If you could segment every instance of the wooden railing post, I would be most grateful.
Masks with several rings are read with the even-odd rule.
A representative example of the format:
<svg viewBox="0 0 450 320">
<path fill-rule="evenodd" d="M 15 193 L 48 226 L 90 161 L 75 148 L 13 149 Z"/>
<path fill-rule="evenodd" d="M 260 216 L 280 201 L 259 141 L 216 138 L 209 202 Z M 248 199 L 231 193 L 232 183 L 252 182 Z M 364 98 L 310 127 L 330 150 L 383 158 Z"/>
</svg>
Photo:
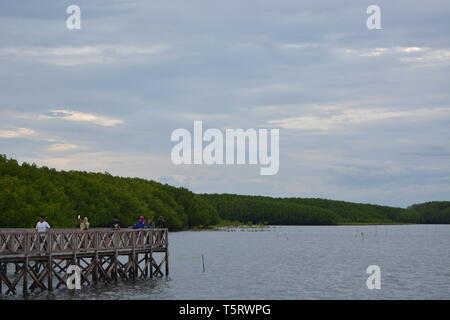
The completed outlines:
<svg viewBox="0 0 450 320">
<path fill-rule="evenodd" d="M 94 247 L 95 253 L 93 260 L 94 266 L 92 278 L 93 280 L 93 282 L 95 285 L 98 281 L 98 270 L 99 266 L 98 265 L 99 261 L 98 256 L 98 252 L 100 244 L 100 235 L 99 231 L 95 231 L 94 236 L 94 243 L 95 249 Z"/>
<path fill-rule="evenodd" d="M 138 240 L 138 236 L 137 232 L 139 232 L 139 230 L 133 230 L 132 233 L 131 237 L 132 241 L 132 252 L 131 256 L 132 268 L 132 278 L 135 279 L 136 277 L 137 270 L 136 251 L 136 243 Z"/>
<path fill-rule="evenodd" d="M 72 264 L 77 264 L 76 261 L 77 254 L 78 240 L 78 236 L 76 232 L 74 232 L 72 236 L 74 238 L 72 239 L 73 245 L 73 260 Z"/>
<path fill-rule="evenodd" d="M 94 243 L 96 251 L 97 250 L 98 250 L 100 246 L 100 235 L 99 231 L 95 231 L 94 239 L 95 239 Z"/>
<path fill-rule="evenodd" d="M 35 253 L 40 253 L 41 241 L 41 237 L 39 232 L 35 231 L 33 234 L 34 238 L 34 247 Z"/>
<path fill-rule="evenodd" d="M 51 244 L 52 244 L 51 239 L 51 234 L 50 232 L 52 231 L 47 231 L 46 233 L 47 237 L 46 240 L 47 244 L 46 242 L 47 247 L 46 250 L 49 255 L 50 255 L 52 251 Z"/>
<path fill-rule="evenodd" d="M 153 247 L 154 239 L 153 241 L 154 234 L 154 230 L 151 230 L 150 233 L 150 244 L 149 242 L 150 248 L 150 255 L 149 259 L 150 263 L 149 264 L 149 268 L 150 278 L 153 278 Z"/>
<path fill-rule="evenodd" d="M 114 254 L 113 267 L 113 272 L 114 280 L 117 284 L 118 278 L 118 250 L 116 246 Z"/>
</svg>

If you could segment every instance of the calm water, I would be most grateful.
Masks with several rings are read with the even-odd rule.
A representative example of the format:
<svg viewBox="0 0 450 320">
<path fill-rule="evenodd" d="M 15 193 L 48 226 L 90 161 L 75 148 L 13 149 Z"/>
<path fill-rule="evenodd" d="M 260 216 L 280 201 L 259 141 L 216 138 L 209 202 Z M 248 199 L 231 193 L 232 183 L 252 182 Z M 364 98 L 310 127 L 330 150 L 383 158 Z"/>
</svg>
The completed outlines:
<svg viewBox="0 0 450 320">
<path fill-rule="evenodd" d="M 190 231 L 170 234 L 170 275 L 168 279 L 147 280 L 86 288 L 75 292 L 64 289 L 51 293 L 34 294 L 31 299 L 450 299 L 450 225 L 410 225 L 406 226 L 303 226 L 273 227 L 261 232 L 240 231 L 236 232 L 218 231 Z M 381 269 L 381 290 L 368 290 L 366 284 L 367 277 L 366 268 L 370 265 L 378 265 Z M 202 253 L 205 258 L 206 272 L 202 270 Z"/>
</svg>

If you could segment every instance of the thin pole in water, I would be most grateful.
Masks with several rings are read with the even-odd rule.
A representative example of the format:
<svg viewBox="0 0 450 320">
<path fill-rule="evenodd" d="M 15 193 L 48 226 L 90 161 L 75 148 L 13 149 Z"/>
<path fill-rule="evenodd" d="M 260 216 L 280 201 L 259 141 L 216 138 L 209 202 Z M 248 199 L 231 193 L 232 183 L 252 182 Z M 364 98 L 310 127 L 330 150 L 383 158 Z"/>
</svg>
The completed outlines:
<svg viewBox="0 0 450 320">
<path fill-rule="evenodd" d="M 203 272 L 205 272 L 205 265 L 204 260 L 204 256 L 202 253 L 201 257 L 202 256 Z"/>
</svg>

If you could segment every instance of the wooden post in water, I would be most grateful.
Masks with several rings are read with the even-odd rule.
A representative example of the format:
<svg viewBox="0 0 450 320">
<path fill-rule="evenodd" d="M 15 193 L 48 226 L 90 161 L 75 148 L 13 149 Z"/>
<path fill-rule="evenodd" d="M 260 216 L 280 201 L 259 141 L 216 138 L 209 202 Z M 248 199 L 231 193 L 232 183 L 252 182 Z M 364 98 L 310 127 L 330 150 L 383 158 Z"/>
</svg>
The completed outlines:
<svg viewBox="0 0 450 320">
<path fill-rule="evenodd" d="M 139 237 L 135 235 L 137 235 L 138 234 L 134 232 L 133 234 L 132 232 L 132 253 L 130 258 L 132 275 L 132 279 L 135 280 L 137 272 L 137 265 L 138 261 L 136 259 L 136 241 L 138 241 Z"/>
<path fill-rule="evenodd" d="M 154 237 L 154 230 L 151 231 L 150 240 L 150 267 L 149 265 L 150 273 L 150 278 L 153 278 L 153 255 Z"/>
<path fill-rule="evenodd" d="M 166 277 L 169 276 L 169 259 L 168 240 L 168 233 L 167 229 L 163 231 L 165 234 L 166 238 L 166 242 L 165 259 L 165 275 Z"/>
<path fill-rule="evenodd" d="M 203 272 L 205 272 L 205 266 L 204 259 L 204 255 L 202 254 L 201 256 L 202 258 Z"/>
<path fill-rule="evenodd" d="M 98 267 L 99 269 L 98 262 L 99 264 L 98 257 L 98 249 L 100 245 L 99 233 L 97 230 L 94 235 L 94 239 L 95 253 L 94 257 L 92 258 L 93 260 L 94 266 L 92 278 L 94 284 L 97 284 L 98 280 Z"/>
<path fill-rule="evenodd" d="M 93 277 L 92 275 L 93 281 L 93 283 L 96 284 L 98 283 L 98 270 L 99 266 L 98 265 L 99 261 L 98 256 L 98 250 L 95 250 L 95 255 L 93 259 L 94 266 L 93 273 Z"/>
<path fill-rule="evenodd" d="M 3 269 L 3 265 L 0 261 L 0 294 L 2 294 L 2 280 L 3 282 L 2 277 Z"/>
<path fill-rule="evenodd" d="M 153 250 L 151 247 L 150 252 L 150 278 L 153 278 Z"/>
<path fill-rule="evenodd" d="M 112 260 L 113 266 L 113 274 L 114 280 L 117 284 L 118 278 L 118 251 L 116 247 L 113 257 L 113 262 Z"/>
</svg>

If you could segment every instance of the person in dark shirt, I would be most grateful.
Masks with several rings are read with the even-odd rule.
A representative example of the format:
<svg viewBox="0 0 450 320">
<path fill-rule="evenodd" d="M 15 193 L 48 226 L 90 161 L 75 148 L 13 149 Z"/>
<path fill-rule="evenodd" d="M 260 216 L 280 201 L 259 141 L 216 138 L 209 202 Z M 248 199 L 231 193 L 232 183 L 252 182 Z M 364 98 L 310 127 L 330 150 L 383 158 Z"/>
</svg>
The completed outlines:
<svg viewBox="0 0 450 320">
<path fill-rule="evenodd" d="M 157 231 L 156 240 L 156 244 L 162 246 L 164 237 L 163 236 L 166 231 L 164 230 L 155 230 Z M 167 228 L 167 224 L 165 220 L 162 216 L 159 216 L 157 220 L 156 228 L 159 229 L 163 229 Z"/>
<path fill-rule="evenodd" d="M 162 216 L 159 216 L 158 220 L 157 221 L 157 228 L 167 228 L 167 224 L 165 220 Z"/>
<path fill-rule="evenodd" d="M 120 230 L 123 226 L 119 219 L 117 217 L 113 217 L 111 224 L 112 225 L 110 225 L 113 231 Z"/>
<path fill-rule="evenodd" d="M 109 226 L 111 227 L 112 231 L 113 232 L 109 232 L 108 235 L 111 239 L 112 235 L 113 237 L 114 231 L 119 231 L 123 226 L 119 219 L 117 217 L 113 217 L 112 220 L 111 224 Z"/>
</svg>

